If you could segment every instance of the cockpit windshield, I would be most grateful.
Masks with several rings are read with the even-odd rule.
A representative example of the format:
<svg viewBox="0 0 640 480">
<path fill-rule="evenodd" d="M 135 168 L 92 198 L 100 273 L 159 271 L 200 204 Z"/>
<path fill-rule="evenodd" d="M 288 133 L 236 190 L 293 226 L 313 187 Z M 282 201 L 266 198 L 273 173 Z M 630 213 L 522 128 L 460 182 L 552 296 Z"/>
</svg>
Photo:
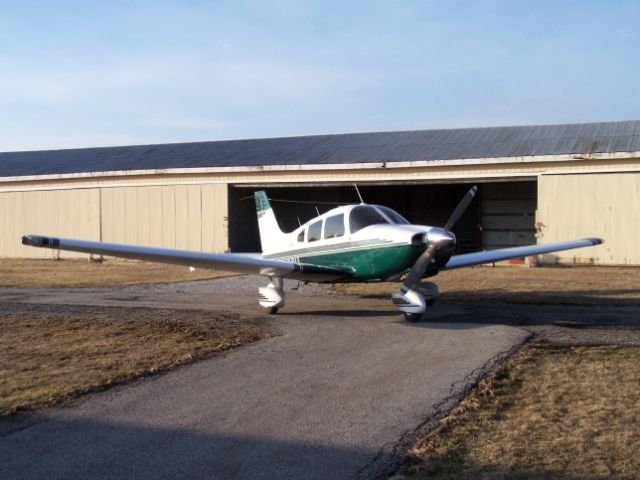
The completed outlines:
<svg viewBox="0 0 640 480">
<path fill-rule="evenodd" d="M 386 207 L 370 205 L 360 205 L 351 210 L 349 219 L 350 231 L 352 234 L 370 225 L 385 224 L 408 224 L 409 222 L 396 212 Z"/>
<path fill-rule="evenodd" d="M 387 207 L 381 206 L 376 206 L 382 213 L 390 219 L 391 223 L 398 224 L 410 224 L 403 216 L 391 209 Z"/>
</svg>

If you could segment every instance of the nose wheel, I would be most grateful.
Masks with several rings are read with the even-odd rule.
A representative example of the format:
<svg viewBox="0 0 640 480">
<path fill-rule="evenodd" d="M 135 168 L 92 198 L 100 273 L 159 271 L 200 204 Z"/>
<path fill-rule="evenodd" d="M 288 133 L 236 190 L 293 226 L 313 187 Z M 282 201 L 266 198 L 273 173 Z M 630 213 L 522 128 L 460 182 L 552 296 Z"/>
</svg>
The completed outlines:
<svg viewBox="0 0 640 480">
<path fill-rule="evenodd" d="M 409 322 L 414 323 L 420 322 L 423 318 L 424 317 L 424 313 L 404 313 L 405 320 Z"/>
<path fill-rule="evenodd" d="M 392 295 L 394 305 L 403 313 L 406 320 L 413 323 L 421 321 L 424 317 L 427 307 L 432 307 L 439 294 L 439 290 L 436 284 L 429 282 L 421 282 L 419 286 L 420 291 L 411 289 L 407 290 L 401 289 L 401 291 Z"/>
</svg>

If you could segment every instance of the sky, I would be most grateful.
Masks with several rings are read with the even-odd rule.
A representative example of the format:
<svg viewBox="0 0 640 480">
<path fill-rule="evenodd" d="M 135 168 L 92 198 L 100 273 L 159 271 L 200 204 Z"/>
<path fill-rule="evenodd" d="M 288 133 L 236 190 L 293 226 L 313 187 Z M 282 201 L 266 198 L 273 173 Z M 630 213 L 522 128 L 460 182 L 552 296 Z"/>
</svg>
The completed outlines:
<svg viewBox="0 0 640 480">
<path fill-rule="evenodd" d="M 565 123 L 640 119 L 640 37 L 637 30 L 640 1 L 541 1 L 514 0 L 296 1 L 196 1 L 130 0 L 90 1 L 0 0 L 0 151 L 13 151 L 395 130 Z"/>
</svg>

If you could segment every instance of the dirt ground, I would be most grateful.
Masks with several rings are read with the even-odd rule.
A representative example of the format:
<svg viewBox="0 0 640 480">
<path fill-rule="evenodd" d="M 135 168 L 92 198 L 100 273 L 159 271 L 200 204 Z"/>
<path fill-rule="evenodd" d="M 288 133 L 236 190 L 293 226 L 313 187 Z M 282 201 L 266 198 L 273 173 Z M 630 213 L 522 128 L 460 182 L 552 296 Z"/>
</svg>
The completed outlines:
<svg viewBox="0 0 640 480">
<path fill-rule="evenodd" d="M 147 262 L 111 259 L 100 262 L 90 262 L 86 260 L 42 260 L 20 259 L 0 259 L 0 287 L 22 287 L 27 288 L 36 287 L 45 288 L 68 287 L 106 287 L 126 285 L 181 282 L 207 279 L 233 275 L 233 273 L 214 270 L 197 269 L 192 272 L 188 267 Z"/>
<path fill-rule="evenodd" d="M 245 319 L 235 314 L 222 314 L 196 310 L 190 311 L 149 308 L 132 308 L 0 303 L 0 417 L 17 411 L 51 405 L 78 395 L 167 370 L 271 335 L 272 331 L 260 319 Z"/>
</svg>

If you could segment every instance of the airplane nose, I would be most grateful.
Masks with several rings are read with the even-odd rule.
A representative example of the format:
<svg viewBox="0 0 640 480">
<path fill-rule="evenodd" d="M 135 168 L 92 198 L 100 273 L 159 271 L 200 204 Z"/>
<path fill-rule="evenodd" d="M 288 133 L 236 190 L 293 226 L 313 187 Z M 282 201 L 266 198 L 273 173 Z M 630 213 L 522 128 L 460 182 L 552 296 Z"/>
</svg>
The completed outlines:
<svg viewBox="0 0 640 480">
<path fill-rule="evenodd" d="M 453 232 L 437 227 L 427 231 L 427 237 L 429 245 L 435 246 L 435 250 L 433 256 L 433 263 L 437 270 L 438 269 L 444 267 L 454 253 L 456 245 L 456 238 Z"/>
<path fill-rule="evenodd" d="M 450 231 L 438 227 L 434 227 L 428 231 L 427 236 L 428 242 L 431 244 L 435 244 L 439 246 L 451 245 L 455 245 L 456 241 L 455 235 Z"/>
</svg>

